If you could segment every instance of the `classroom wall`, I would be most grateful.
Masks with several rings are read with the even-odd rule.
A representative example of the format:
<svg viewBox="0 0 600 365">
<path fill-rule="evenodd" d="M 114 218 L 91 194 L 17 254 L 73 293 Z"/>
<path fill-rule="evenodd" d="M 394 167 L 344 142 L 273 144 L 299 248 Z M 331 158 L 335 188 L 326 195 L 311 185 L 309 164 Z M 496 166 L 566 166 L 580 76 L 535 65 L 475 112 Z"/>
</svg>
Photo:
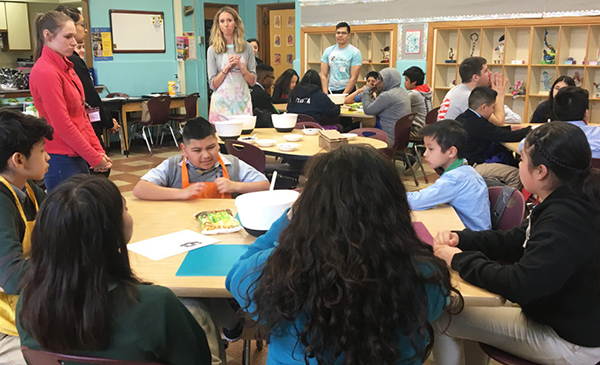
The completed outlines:
<svg viewBox="0 0 600 365">
<path fill-rule="evenodd" d="M 115 54 L 113 61 L 95 61 L 94 65 L 99 83 L 107 86 L 110 92 L 123 92 L 133 96 L 153 92 L 167 91 L 167 81 L 172 81 L 177 70 L 173 8 L 173 2 L 164 0 L 93 0 L 89 2 L 91 27 L 110 27 L 109 9 L 130 10 L 159 11 L 164 12 L 165 47 L 166 53 Z"/>
</svg>

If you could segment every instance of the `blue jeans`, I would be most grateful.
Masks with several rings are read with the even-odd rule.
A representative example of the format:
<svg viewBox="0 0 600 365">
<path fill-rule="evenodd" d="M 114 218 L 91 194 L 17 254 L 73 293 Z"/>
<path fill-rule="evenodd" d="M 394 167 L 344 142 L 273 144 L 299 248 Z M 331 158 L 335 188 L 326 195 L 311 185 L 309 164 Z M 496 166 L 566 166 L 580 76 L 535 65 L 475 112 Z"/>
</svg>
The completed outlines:
<svg viewBox="0 0 600 365">
<path fill-rule="evenodd" d="M 49 167 L 47 172 L 44 177 L 44 181 L 46 186 L 47 192 L 49 192 L 63 181 L 72 176 L 78 174 L 89 174 L 89 166 L 83 158 L 79 157 L 70 157 L 66 155 L 54 154 L 50 154 Z"/>
</svg>

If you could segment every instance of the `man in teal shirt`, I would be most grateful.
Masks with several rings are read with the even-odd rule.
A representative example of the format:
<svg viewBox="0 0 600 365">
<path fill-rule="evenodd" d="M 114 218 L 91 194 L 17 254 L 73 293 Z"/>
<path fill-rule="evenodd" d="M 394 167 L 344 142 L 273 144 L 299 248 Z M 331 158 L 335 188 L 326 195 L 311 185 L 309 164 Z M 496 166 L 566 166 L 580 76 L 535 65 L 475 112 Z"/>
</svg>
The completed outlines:
<svg viewBox="0 0 600 365">
<path fill-rule="evenodd" d="M 341 93 L 348 94 L 354 91 L 356 82 L 358 78 L 361 65 L 362 65 L 362 57 L 360 51 L 355 47 L 349 43 L 351 34 L 349 25 L 344 22 L 336 24 L 336 38 L 337 44 L 329 47 L 325 50 L 321 59 L 321 70 L 320 74 L 324 94 L 335 93 Z"/>
</svg>

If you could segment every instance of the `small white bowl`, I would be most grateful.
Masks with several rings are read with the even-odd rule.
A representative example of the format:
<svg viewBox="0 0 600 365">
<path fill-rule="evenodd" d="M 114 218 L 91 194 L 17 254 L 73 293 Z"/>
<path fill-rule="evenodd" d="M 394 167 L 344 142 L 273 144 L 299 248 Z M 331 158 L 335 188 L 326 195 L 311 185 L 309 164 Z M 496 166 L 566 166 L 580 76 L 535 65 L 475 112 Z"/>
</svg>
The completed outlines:
<svg viewBox="0 0 600 365">
<path fill-rule="evenodd" d="M 316 135 L 318 134 L 320 129 L 316 128 L 304 128 L 302 130 L 305 135 Z"/>
<path fill-rule="evenodd" d="M 255 143 L 258 139 L 257 137 L 247 136 L 243 137 L 239 137 L 238 140 L 244 142 L 251 143 Z"/>
<path fill-rule="evenodd" d="M 303 135 L 299 134 L 288 134 L 283 136 L 284 139 L 289 142 L 295 142 L 300 141 L 303 137 Z"/>
<path fill-rule="evenodd" d="M 278 141 L 271 139 L 259 139 L 255 141 L 256 144 L 262 147 L 270 147 L 274 145 Z"/>
<path fill-rule="evenodd" d="M 354 138 L 358 137 L 358 135 L 353 133 L 342 133 L 341 135 L 346 138 L 350 140 L 354 139 Z"/>
<path fill-rule="evenodd" d="M 292 143 L 281 143 L 276 146 L 282 151 L 292 151 L 296 149 L 299 145 L 300 144 Z"/>
</svg>

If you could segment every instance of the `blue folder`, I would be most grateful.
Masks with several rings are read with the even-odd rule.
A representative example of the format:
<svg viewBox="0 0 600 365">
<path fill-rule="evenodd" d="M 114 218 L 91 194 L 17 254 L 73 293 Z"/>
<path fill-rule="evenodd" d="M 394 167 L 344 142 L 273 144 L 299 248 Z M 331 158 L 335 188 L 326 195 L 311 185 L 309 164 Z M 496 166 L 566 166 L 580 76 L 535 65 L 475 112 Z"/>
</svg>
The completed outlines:
<svg viewBox="0 0 600 365">
<path fill-rule="evenodd" d="M 175 276 L 226 276 L 235 263 L 237 262 L 240 256 L 246 252 L 248 245 L 237 245 L 213 244 L 193 250 L 188 252 L 177 272 Z"/>
</svg>

